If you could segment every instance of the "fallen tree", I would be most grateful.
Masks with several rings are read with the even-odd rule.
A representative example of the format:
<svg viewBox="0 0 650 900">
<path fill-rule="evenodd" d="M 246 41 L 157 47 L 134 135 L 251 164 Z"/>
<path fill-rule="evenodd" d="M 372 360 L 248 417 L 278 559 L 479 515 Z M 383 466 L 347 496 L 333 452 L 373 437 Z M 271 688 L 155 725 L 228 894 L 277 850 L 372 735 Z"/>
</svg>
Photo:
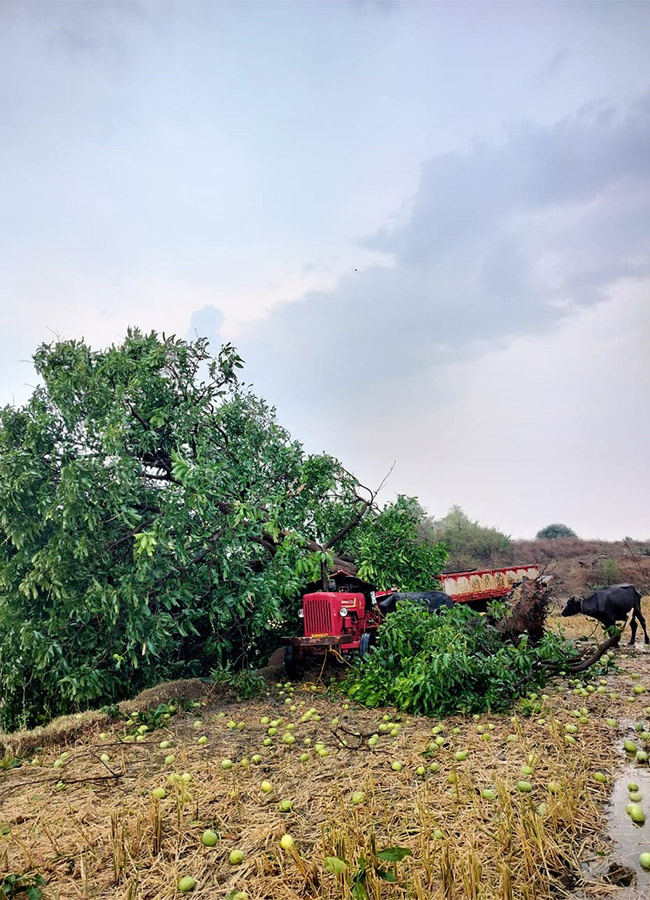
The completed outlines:
<svg viewBox="0 0 650 900">
<path fill-rule="evenodd" d="M 424 514 L 412 499 L 400 498 L 380 511 L 373 491 L 363 486 L 338 460 L 326 454 L 308 454 L 277 422 L 273 409 L 238 380 L 243 361 L 229 344 L 213 359 L 203 338 L 192 342 L 132 330 L 121 345 L 96 352 L 83 342 L 67 341 L 41 346 L 33 358 L 42 383 L 24 407 L 0 409 L 0 728 L 40 724 L 53 716 L 119 700 L 161 681 L 204 675 L 228 662 L 235 668 L 260 662 L 276 647 L 285 620 L 293 617 L 302 585 L 320 577 L 328 565 L 353 571 L 365 565 L 384 579 L 416 588 L 431 587 L 446 558 L 444 550 L 417 539 L 417 519 Z M 378 561 L 374 557 L 386 539 L 400 549 Z"/>
</svg>

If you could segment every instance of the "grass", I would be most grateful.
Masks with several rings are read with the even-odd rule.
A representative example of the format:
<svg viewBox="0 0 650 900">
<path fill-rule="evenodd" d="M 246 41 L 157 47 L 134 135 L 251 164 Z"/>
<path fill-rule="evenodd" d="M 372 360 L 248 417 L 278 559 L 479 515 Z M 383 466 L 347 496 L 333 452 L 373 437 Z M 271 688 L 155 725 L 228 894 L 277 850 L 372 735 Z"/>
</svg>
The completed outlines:
<svg viewBox="0 0 650 900">
<path fill-rule="evenodd" d="M 0 872 L 44 877 L 43 898 L 174 898 L 179 878 L 190 874 L 198 881 L 193 896 L 221 900 L 244 890 L 251 900 L 297 900 L 301 898 L 414 898 L 426 900 L 538 900 L 569 895 L 582 880 L 581 860 L 607 848 L 602 836 L 602 809 L 610 787 L 593 779 L 595 769 L 613 778 L 621 734 L 606 725 L 605 717 L 643 716 L 647 694 L 628 702 L 634 684 L 650 683 L 650 655 L 618 653 L 623 671 L 589 693 L 573 694 L 561 680 L 547 696 L 528 703 L 535 715 L 456 717 L 441 722 L 444 745 L 431 750 L 433 720 L 397 715 L 394 710 L 365 710 L 331 697 L 324 685 L 305 682 L 291 689 L 274 685 L 262 700 L 237 704 L 215 694 L 188 713 L 179 712 L 139 742 L 125 742 L 123 724 L 87 721 L 38 753 L 32 764 L 0 771 Z M 395 846 L 411 852 L 400 861 L 382 862 L 379 852 Z M 201 836 L 208 827 L 220 836 L 215 848 L 203 847 Z M 381 735 L 374 749 L 348 732 Z M 262 717 L 282 721 L 267 747 L 269 724 L 260 723 Z M 386 715 L 401 727 L 395 737 L 384 731 Z M 296 842 L 292 850 L 281 849 L 280 838 L 288 832 Z M 567 743 L 566 724 L 577 723 L 576 743 Z M 228 863 L 233 848 L 245 852 L 240 866 Z M 563 622 L 588 629 L 587 620 L 578 617 Z M 294 802 L 291 812 L 279 812 L 282 798 Z M 149 698 L 153 706 L 164 698 L 163 687 Z M 162 801 L 150 796 L 157 786 L 167 791 Z M 516 788 L 521 779 L 533 785 L 529 793 Z M 265 778 L 274 788 L 268 795 L 259 788 Z M 454 758 L 459 749 L 470 751 L 464 762 Z M 320 756 L 314 747 L 320 739 L 328 753 Z M 366 794 L 360 804 L 351 799 L 359 790 Z M 484 788 L 494 791 L 494 799 L 482 799 Z M 296 737 L 292 745 L 281 740 L 289 732 Z M 390 767 L 396 759 L 404 764 L 398 773 Z M 225 757 L 233 761 L 233 768 L 221 768 Z M 171 749 L 159 749 L 162 740 L 170 740 Z M 582 723 L 574 713 L 587 708 Z"/>
</svg>

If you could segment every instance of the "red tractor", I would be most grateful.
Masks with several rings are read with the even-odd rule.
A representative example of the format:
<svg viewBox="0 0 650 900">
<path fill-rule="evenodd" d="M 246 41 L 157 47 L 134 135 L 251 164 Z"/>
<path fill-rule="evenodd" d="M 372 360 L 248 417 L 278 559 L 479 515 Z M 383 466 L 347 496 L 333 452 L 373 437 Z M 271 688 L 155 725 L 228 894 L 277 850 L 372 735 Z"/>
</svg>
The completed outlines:
<svg viewBox="0 0 650 900">
<path fill-rule="evenodd" d="M 394 591 L 375 591 L 370 584 L 346 572 L 336 572 L 330 579 L 327 591 L 314 590 L 303 595 L 303 604 L 297 615 L 303 622 L 304 636 L 283 637 L 285 669 L 290 678 L 297 676 L 307 657 L 323 656 L 332 649 L 340 654 L 357 653 L 360 658 L 364 658 L 376 636 L 376 632 L 383 618 L 378 605 L 378 600 Z"/>
<path fill-rule="evenodd" d="M 283 637 L 285 669 L 289 677 L 297 677 L 308 658 L 323 657 L 331 650 L 341 654 L 354 654 L 363 659 L 376 639 L 377 630 L 385 615 L 380 606 L 390 610 L 389 598 L 396 594 L 397 589 L 377 591 L 368 583 L 346 572 L 336 572 L 330 579 L 327 591 L 319 590 L 315 583 L 303 597 L 303 604 L 298 614 L 303 624 L 303 636 Z M 460 573 L 449 573 L 440 576 L 444 592 L 432 592 L 416 596 L 441 598 L 429 604 L 430 610 L 453 602 L 470 602 L 484 608 L 487 601 L 508 595 L 514 584 L 524 578 L 536 578 L 539 573 L 537 566 L 527 565 Z M 417 595 L 396 595 L 400 597 Z"/>
</svg>

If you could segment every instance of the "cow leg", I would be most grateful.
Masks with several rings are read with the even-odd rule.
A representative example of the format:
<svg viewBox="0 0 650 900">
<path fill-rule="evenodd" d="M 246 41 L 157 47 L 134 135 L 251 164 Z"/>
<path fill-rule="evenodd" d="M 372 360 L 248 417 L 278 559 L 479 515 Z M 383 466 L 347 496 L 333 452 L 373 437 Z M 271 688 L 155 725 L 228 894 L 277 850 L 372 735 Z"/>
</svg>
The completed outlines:
<svg viewBox="0 0 650 900">
<path fill-rule="evenodd" d="M 647 645 L 650 641 L 646 627 L 646 622 L 639 605 L 639 608 L 634 610 L 634 614 L 641 624 L 645 638 L 645 642 Z"/>
<path fill-rule="evenodd" d="M 636 616 L 636 612 L 633 608 L 632 615 L 629 622 L 631 631 L 631 637 L 628 645 L 632 645 L 635 643 L 635 639 L 637 628 Z"/>
</svg>

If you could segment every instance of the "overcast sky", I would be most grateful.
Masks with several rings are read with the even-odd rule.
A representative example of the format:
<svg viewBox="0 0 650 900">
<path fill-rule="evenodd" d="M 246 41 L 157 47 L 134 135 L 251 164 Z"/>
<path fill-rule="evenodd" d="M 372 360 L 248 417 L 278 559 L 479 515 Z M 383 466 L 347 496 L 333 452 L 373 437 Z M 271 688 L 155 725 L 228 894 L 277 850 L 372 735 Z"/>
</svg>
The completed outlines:
<svg viewBox="0 0 650 900">
<path fill-rule="evenodd" d="M 245 377 L 278 408 L 278 417 L 309 450 L 332 452 L 369 485 L 377 484 L 397 461 L 383 498 L 414 493 L 434 517 L 459 503 L 470 516 L 524 538 L 550 522 L 563 521 L 584 537 L 650 536 L 650 3 L 332 2 L 3 2 L 0 7 L 0 403 L 23 403 L 36 380 L 28 360 L 42 340 L 84 337 L 97 348 L 120 341 L 128 326 L 235 342 L 246 361 Z"/>
</svg>

